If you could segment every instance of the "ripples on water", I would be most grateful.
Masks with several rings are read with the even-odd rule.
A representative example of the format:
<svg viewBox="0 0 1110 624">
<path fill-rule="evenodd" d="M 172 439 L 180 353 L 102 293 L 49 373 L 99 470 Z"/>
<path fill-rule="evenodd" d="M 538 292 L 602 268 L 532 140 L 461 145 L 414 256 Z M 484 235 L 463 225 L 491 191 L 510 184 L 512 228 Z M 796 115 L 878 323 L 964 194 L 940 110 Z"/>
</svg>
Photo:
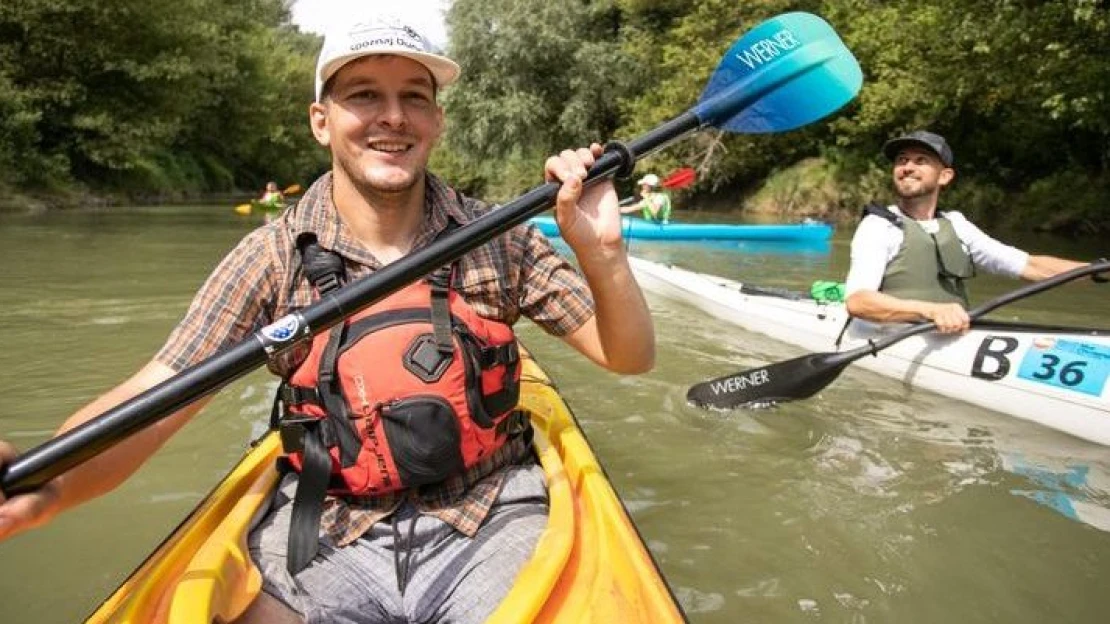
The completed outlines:
<svg viewBox="0 0 1110 624">
<path fill-rule="evenodd" d="M 763 410 L 708 412 L 686 406 L 682 397 L 690 383 L 802 355 L 798 349 L 728 325 L 680 303 L 649 295 L 657 330 L 660 361 L 649 376 L 621 382 L 624 410 L 635 410 L 654 431 L 646 438 L 610 423 L 584 423 L 624 498 L 632 491 L 634 517 L 694 621 L 981 622 L 1101 622 L 1110 603 L 1101 588 L 1110 559 L 1107 517 L 1110 509 L 1110 459 L 1106 449 L 952 399 L 909 389 L 896 381 L 851 368 L 816 398 Z M 633 251 L 644 257 L 765 285 L 803 289 L 814 279 L 840 276 L 846 267 L 846 240 L 838 240 L 830 256 L 737 258 L 719 249 L 698 252 L 682 246 L 635 244 Z M 585 405 L 621 408 L 606 383 L 595 381 L 588 392 L 568 383 L 567 394 L 581 416 Z M 1065 321 L 1097 326 L 1106 322 L 1097 304 L 1072 304 Z M 1045 311 L 1031 303 L 1010 312 L 1016 318 L 1046 321 Z M 658 482 L 647 505 L 626 482 Z M 987 283 L 982 297 L 996 296 L 1012 285 Z M 553 372 L 560 380 L 567 374 L 561 362 Z M 613 441 L 637 435 L 631 447 Z M 614 468 L 632 465 L 637 470 L 618 473 Z"/>
<path fill-rule="evenodd" d="M 1110 565 L 1110 462 L 1107 451 L 1030 424 L 926 393 L 851 367 L 816 398 L 766 409 L 708 413 L 685 404 L 687 386 L 722 374 L 799 356 L 799 350 L 708 317 L 691 307 L 649 295 L 659 344 L 657 369 L 645 376 L 623 378 L 603 372 L 525 322 L 521 335 L 567 398 L 616 488 L 693 622 L 1104 622 L 1110 605 L 1105 583 Z M 46 437 L 63 417 L 137 368 L 156 350 L 213 264 L 253 224 L 229 214 L 189 210 L 0 219 L 0 264 L 22 268 L 0 276 L 9 307 L 0 327 L 9 340 L 0 357 L 7 393 L 0 434 L 26 447 Z M 71 622 L 88 612 L 172 528 L 264 429 L 275 381 L 257 372 L 230 387 L 120 491 L 60 519 L 50 527 L 0 546 L 0 595 L 6 622 Z M 834 278 L 846 268 L 846 235 L 838 235 L 829 250 L 796 254 L 716 247 L 633 244 L 633 253 L 768 286 L 803 288 L 815 278 Z M 995 295 L 1004 288 L 988 282 L 984 294 Z M 59 586 L 71 596 L 64 606 L 57 599 Z M 1105 313 L 1080 318 L 1097 325 Z"/>
</svg>

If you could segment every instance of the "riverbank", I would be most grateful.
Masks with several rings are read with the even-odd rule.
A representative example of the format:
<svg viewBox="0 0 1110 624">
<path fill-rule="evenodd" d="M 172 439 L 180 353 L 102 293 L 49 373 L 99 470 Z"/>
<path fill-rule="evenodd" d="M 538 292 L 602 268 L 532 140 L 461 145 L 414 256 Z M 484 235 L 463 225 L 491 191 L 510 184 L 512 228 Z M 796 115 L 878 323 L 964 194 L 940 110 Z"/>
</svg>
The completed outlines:
<svg viewBox="0 0 1110 624">
<path fill-rule="evenodd" d="M 158 193 L 109 193 L 69 188 L 34 193 L 9 189 L 0 189 L 0 213 L 36 213 L 83 209 L 108 209 L 116 207 L 140 206 L 177 205 L 185 204 L 206 205 L 226 204 L 230 206 L 248 201 L 255 195 L 247 191 L 236 191 L 216 193 L 166 192 Z"/>
<path fill-rule="evenodd" d="M 737 213 L 751 221 L 798 222 L 808 218 L 843 225 L 858 222 L 864 205 L 871 202 L 892 203 L 889 170 L 872 163 L 863 171 L 846 169 L 825 159 L 810 158 L 769 175 L 757 189 L 723 189 L 711 193 L 695 193 L 679 199 L 679 207 L 708 212 Z M 1048 233 L 1077 238 L 1097 238 L 1110 234 L 1110 215 L 1103 208 L 1110 204 L 1110 176 L 1094 177 L 1074 171 L 1066 171 L 1027 183 L 1021 190 L 1007 190 L 972 174 L 958 175 L 957 180 L 941 197 L 941 209 L 958 210 L 984 229 Z"/>
</svg>

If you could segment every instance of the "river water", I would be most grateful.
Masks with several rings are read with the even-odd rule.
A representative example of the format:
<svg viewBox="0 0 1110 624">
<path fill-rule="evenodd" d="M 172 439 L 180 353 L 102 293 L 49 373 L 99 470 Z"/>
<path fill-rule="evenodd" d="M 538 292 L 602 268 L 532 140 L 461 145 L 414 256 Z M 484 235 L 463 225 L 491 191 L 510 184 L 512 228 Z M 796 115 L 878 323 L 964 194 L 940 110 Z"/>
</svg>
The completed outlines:
<svg viewBox="0 0 1110 624">
<path fill-rule="evenodd" d="M 603 372 L 527 323 L 520 324 L 523 339 L 562 390 L 692 622 L 1105 622 L 1110 611 L 1110 450 L 948 398 L 906 388 L 892 380 L 851 368 L 817 398 L 768 410 L 719 414 L 688 407 L 683 398 L 688 385 L 737 370 L 801 355 L 799 350 L 708 317 L 697 309 L 649 294 L 659 345 L 657 368 L 650 374 L 626 379 Z M 71 412 L 133 372 L 155 352 L 214 263 L 259 221 L 233 214 L 228 208 L 162 207 L 0 217 L 0 291 L 3 295 L 0 360 L 6 406 L 0 409 L 0 436 L 25 449 L 39 443 Z M 0 544 L 0 618 L 5 622 L 77 622 L 115 587 L 238 459 L 247 441 L 264 430 L 274 381 L 258 371 L 230 386 L 125 486 L 39 530 Z M 632 243 L 632 253 L 765 286 L 804 288 L 814 279 L 843 279 L 850 228 L 842 228 L 828 247 L 807 249 Z M 1006 307 L 1001 317 L 1107 326 L 1110 289 L 1078 286 Z M 1110 250 L 1059 239 L 1028 237 L 1016 242 L 1043 252 L 1091 259 Z M 973 285 L 977 302 L 1010 289 L 1015 284 L 980 276 Z"/>
</svg>

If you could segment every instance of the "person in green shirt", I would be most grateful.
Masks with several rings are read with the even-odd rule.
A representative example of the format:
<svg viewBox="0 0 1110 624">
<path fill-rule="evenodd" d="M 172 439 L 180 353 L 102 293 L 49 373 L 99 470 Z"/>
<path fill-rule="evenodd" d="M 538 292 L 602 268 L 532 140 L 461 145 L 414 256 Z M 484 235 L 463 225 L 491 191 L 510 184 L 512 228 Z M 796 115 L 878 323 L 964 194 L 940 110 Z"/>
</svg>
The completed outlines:
<svg viewBox="0 0 1110 624">
<path fill-rule="evenodd" d="M 257 201 L 260 204 L 266 205 L 272 208 L 279 208 L 283 206 L 284 201 L 284 197 L 275 181 L 268 182 L 262 195 Z"/>
<path fill-rule="evenodd" d="M 630 213 L 640 211 L 644 219 L 657 223 L 665 224 L 669 223 L 672 208 L 669 194 L 662 190 L 657 190 L 660 184 L 658 176 L 654 174 L 647 174 L 638 181 L 641 199 L 638 203 L 622 208 L 621 213 Z"/>
</svg>

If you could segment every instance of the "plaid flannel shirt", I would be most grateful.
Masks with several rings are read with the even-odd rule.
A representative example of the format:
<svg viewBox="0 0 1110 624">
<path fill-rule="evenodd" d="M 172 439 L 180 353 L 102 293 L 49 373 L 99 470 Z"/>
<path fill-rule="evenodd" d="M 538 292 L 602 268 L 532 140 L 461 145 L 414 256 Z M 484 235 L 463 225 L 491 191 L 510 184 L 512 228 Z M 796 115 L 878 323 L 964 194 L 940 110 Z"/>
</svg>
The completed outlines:
<svg viewBox="0 0 1110 624">
<path fill-rule="evenodd" d="M 250 233 L 226 256 L 200 289 L 186 314 L 157 355 L 157 360 L 178 371 L 197 363 L 289 313 L 312 304 L 314 291 L 302 271 L 294 241 L 303 232 L 315 232 L 321 246 L 342 255 L 348 280 L 354 281 L 382 267 L 380 262 L 352 236 L 331 201 L 332 181 L 330 172 L 314 182 L 297 205 L 272 222 Z M 460 293 L 479 315 L 512 324 L 523 314 L 552 335 L 563 336 L 582 326 L 593 315 L 593 301 L 583 278 L 533 225 L 520 225 L 464 255 L 458 264 Z M 347 545 L 392 512 L 408 496 L 422 512 L 436 516 L 468 536 L 473 536 L 495 501 L 503 483 L 505 468 L 530 456 L 525 444 L 519 437 L 461 475 L 438 484 L 381 496 L 327 498 L 322 519 L 321 534 L 337 545 Z M 462 196 L 429 173 L 426 182 L 425 218 L 412 248 L 428 246 L 453 218 L 460 226 L 489 211 L 491 206 Z M 293 371 L 281 360 L 270 363 L 274 372 L 285 376 Z"/>
</svg>

